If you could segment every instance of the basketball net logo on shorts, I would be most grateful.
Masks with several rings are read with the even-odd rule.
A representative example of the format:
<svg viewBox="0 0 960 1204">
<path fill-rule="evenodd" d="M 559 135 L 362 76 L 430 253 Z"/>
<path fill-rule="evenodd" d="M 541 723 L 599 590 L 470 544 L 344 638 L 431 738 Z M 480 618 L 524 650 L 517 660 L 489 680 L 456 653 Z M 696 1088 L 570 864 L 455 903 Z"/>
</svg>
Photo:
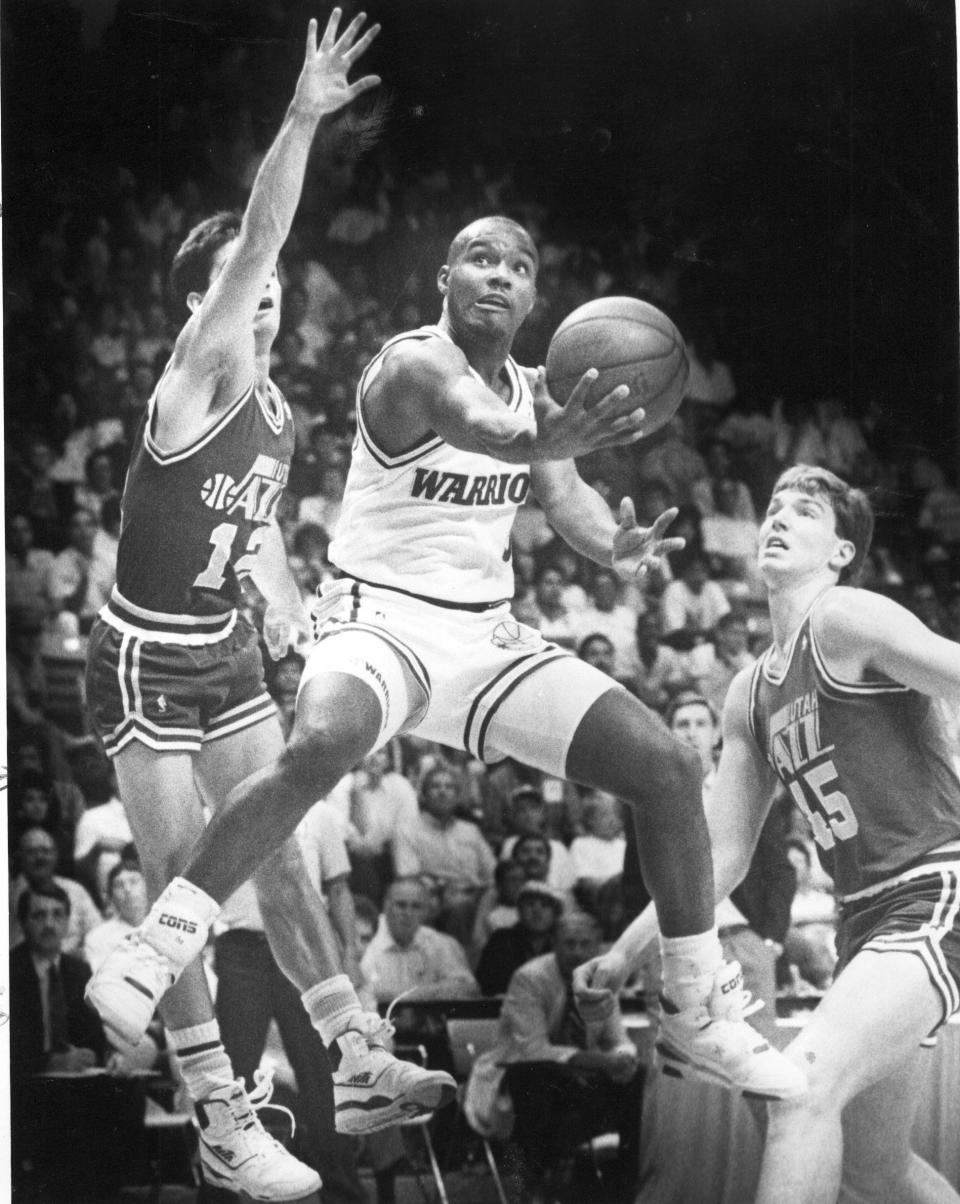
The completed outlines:
<svg viewBox="0 0 960 1204">
<path fill-rule="evenodd" d="M 522 649 L 535 646 L 538 641 L 538 633 L 522 625 L 514 620 L 504 620 L 497 623 L 491 635 L 491 642 L 497 647 L 507 650 Z"/>
<path fill-rule="evenodd" d="M 201 499 L 211 509 L 232 514 L 242 511 L 245 520 L 265 523 L 272 515 L 289 476 L 289 466 L 265 454 L 259 454 L 241 481 L 237 482 L 228 474 L 218 473 L 204 481 L 201 490 Z"/>
</svg>

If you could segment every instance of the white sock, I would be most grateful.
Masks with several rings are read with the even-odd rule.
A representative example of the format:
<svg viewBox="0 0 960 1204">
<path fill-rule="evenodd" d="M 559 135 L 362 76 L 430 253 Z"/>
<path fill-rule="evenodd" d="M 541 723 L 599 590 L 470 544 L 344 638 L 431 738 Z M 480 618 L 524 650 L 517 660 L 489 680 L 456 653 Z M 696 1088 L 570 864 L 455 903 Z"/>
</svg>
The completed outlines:
<svg viewBox="0 0 960 1204">
<path fill-rule="evenodd" d="M 715 973 L 723 963 L 723 954 L 716 926 L 703 933 L 679 937 L 666 937 L 661 934 L 659 939 L 663 971 L 663 994 L 672 1003 L 681 1009 L 705 1002 L 709 997 Z"/>
<path fill-rule="evenodd" d="M 349 976 L 342 974 L 315 985 L 302 994 L 301 998 L 313 1025 L 327 1049 L 332 1051 L 333 1042 L 346 1031 L 355 1015 L 364 1011 Z"/>
<path fill-rule="evenodd" d="M 230 1061 L 223 1046 L 217 1021 L 214 1019 L 200 1024 L 167 1032 L 169 1043 L 175 1051 L 184 1082 L 193 1101 L 202 1099 L 218 1089 L 234 1083 L 235 1078 Z"/>
</svg>

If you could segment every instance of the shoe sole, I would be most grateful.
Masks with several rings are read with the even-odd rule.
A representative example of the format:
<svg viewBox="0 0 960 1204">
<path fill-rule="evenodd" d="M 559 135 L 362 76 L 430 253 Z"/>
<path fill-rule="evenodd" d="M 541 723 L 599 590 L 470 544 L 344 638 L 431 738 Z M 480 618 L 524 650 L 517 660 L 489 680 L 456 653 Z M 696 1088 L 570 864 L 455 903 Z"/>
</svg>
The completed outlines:
<svg viewBox="0 0 960 1204">
<path fill-rule="evenodd" d="M 682 1079 L 694 1079 L 719 1085 L 729 1091 L 740 1094 L 745 1098 L 764 1100 L 783 1100 L 795 1098 L 803 1094 L 806 1087 L 775 1089 L 763 1089 L 742 1086 L 713 1068 L 693 1061 L 658 1041 L 655 1045 L 655 1063 L 665 1075 Z"/>
<path fill-rule="evenodd" d="M 420 1082 L 415 1089 L 400 1097 L 372 1096 L 364 1101 L 352 1100 L 336 1105 L 335 1131 L 344 1135 L 361 1136 L 407 1121 L 412 1121 L 430 1114 L 452 1102 L 456 1094 L 456 1084 L 450 1076 L 439 1073 Z"/>
<path fill-rule="evenodd" d="M 316 1175 L 316 1184 L 306 1189 L 298 1189 L 294 1194 L 270 1195 L 258 1194 L 243 1187 L 237 1176 L 231 1172 L 222 1172 L 204 1160 L 201 1154 L 201 1168 L 204 1180 L 211 1186 L 224 1188 L 248 1198 L 266 1204 L 288 1204 L 305 1199 L 316 1194 L 322 1186 L 321 1177 Z"/>
</svg>

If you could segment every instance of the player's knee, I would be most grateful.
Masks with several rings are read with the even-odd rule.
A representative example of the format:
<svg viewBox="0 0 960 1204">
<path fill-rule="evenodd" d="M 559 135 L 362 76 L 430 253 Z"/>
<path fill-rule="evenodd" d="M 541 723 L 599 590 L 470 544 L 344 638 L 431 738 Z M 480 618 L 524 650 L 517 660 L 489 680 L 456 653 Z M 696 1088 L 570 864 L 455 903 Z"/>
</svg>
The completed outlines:
<svg viewBox="0 0 960 1204">
<path fill-rule="evenodd" d="M 311 794 L 314 799 L 324 795 L 367 754 L 370 745 L 361 732 L 352 732 L 339 724 L 322 722 L 314 725 L 307 731 L 295 731 L 280 756 L 278 764 L 284 787 L 297 797 L 303 793 Z"/>
<path fill-rule="evenodd" d="M 701 806 L 702 788 L 702 770 L 698 754 L 692 749 L 673 739 L 658 742 L 644 759 L 644 770 L 638 784 L 646 796 L 654 798 L 674 809 L 678 802 L 688 799 L 697 806 Z"/>
</svg>

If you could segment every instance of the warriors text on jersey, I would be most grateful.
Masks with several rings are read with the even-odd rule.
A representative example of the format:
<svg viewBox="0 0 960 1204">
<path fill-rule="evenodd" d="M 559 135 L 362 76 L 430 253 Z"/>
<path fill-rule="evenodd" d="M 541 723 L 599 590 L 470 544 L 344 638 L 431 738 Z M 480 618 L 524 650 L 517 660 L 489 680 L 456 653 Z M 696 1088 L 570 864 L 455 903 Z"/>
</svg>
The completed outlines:
<svg viewBox="0 0 960 1204">
<path fill-rule="evenodd" d="M 854 895 L 902 872 L 945 844 L 960 841 L 960 786 L 939 702 L 886 678 L 854 683 L 838 682 L 826 666 L 816 642 L 810 612 L 799 627 L 788 650 L 786 669 L 776 674 L 770 669 L 772 648 L 756 663 L 751 683 L 749 721 L 762 752 L 811 825 L 821 859 L 842 898 Z"/>
<path fill-rule="evenodd" d="M 378 447 L 363 419 L 363 398 L 382 366 L 384 353 L 404 340 L 449 337 L 437 327 L 427 326 L 399 335 L 387 342 L 365 371 L 359 383 L 357 399 L 357 430 L 341 514 L 330 550 L 331 562 L 350 576 L 417 595 L 462 604 L 488 603 L 510 598 L 514 590 L 509 536 L 517 509 L 527 496 L 530 485 L 529 468 L 454 448 L 437 435 L 430 433 L 405 451 L 391 456 Z M 505 404 L 519 415 L 533 415 L 532 393 L 521 371 L 509 357 L 504 368 L 512 390 Z"/>
<path fill-rule="evenodd" d="M 152 433 L 157 393 L 155 389 L 136 442 L 124 489 L 116 587 L 103 615 L 114 627 L 125 624 L 154 638 L 176 638 L 183 643 L 198 643 L 220 638 L 232 620 L 240 594 L 238 581 L 252 566 L 266 525 L 274 513 L 287 480 L 294 441 L 292 415 L 279 390 L 270 382 L 265 390 L 251 386 L 205 433 L 184 449 L 168 453 L 158 446 Z"/>
</svg>

